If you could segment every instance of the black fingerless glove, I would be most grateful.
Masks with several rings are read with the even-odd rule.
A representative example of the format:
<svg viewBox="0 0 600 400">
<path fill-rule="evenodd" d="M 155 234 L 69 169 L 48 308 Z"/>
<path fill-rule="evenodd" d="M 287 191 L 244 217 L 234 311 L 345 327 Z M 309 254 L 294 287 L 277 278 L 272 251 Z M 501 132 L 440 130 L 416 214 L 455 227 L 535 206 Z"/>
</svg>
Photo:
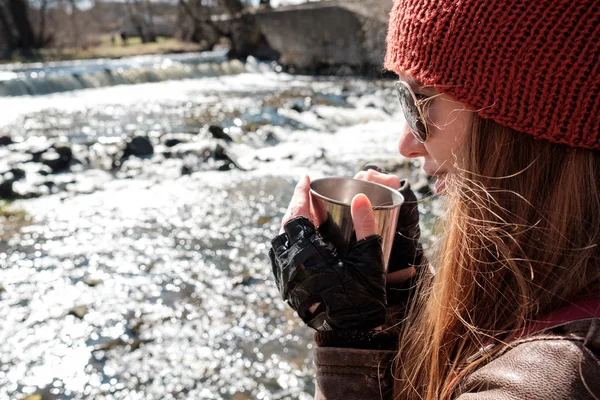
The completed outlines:
<svg viewBox="0 0 600 400">
<path fill-rule="evenodd" d="M 345 258 L 341 260 L 333 250 L 317 233 L 314 226 L 307 218 L 298 217 L 289 221 L 284 227 L 285 232 L 274 239 L 269 254 L 277 286 L 283 298 L 298 314 L 307 325 L 319 331 L 340 330 L 368 330 L 380 326 L 385 322 L 386 312 L 385 270 L 384 270 L 380 236 L 372 235 L 353 244 Z M 308 309 L 320 302 L 319 307 L 312 312 Z"/>
<path fill-rule="evenodd" d="M 397 344 L 400 322 L 404 319 L 410 300 L 416 292 L 417 284 L 428 272 L 427 260 L 424 256 L 422 248 L 419 242 L 420 236 L 419 220 L 420 218 L 417 205 L 417 199 L 408 182 L 404 179 L 399 190 L 404 197 L 404 201 L 399 211 L 396 232 L 388 266 L 388 273 L 397 271 L 415 266 L 417 273 L 411 278 L 399 284 L 386 286 L 386 293 L 388 302 L 386 327 L 396 327 L 392 329 L 386 329 L 382 331 L 351 330 L 345 331 L 315 332 L 314 339 L 318 347 L 348 347 L 361 349 L 384 350 L 393 350 L 397 348 Z M 373 169 L 384 172 L 378 168 Z"/>
</svg>

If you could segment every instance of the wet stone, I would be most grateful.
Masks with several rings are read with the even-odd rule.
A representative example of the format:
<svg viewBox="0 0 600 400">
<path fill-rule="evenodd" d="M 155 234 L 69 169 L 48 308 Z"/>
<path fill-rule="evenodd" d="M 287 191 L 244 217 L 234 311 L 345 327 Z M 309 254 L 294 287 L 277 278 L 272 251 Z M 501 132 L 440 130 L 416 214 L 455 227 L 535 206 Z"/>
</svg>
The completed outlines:
<svg viewBox="0 0 600 400">
<path fill-rule="evenodd" d="M 176 138 L 170 138 L 166 140 L 165 140 L 164 144 L 165 146 L 170 148 L 182 143 L 182 141 Z"/>
<path fill-rule="evenodd" d="M 39 174 L 43 176 L 47 176 L 51 174 L 52 172 L 52 168 L 51 168 L 46 165 L 42 165 L 38 171 L 36 172 Z"/>
<path fill-rule="evenodd" d="M 218 139 L 224 140 L 227 142 L 233 142 L 233 140 L 228 134 L 224 132 L 223 128 L 220 127 L 215 125 L 210 125 L 208 128 L 209 133 L 211 134 L 213 138 Z"/>
<path fill-rule="evenodd" d="M 13 199 L 17 196 L 16 195 L 14 191 L 13 186 L 14 181 L 10 180 L 5 180 L 1 182 L 0 183 L 0 198 L 7 199 Z"/>
<path fill-rule="evenodd" d="M 0 146 L 7 146 L 14 143 L 11 137 L 7 135 L 1 135 L 0 138 Z"/>
<path fill-rule="evenodd" d="M 274 217 L 272 216 L 262 216 L 258 218 L 257 223 L 259 225 L 264 225 L 270 222 Z"/>
<path fill-rule="evenodd" d="M 71 147 L 67 144 L 57 144 L 52 148 L 47 151 L 41 155 L 40 160 L 43 164 L 47 166 L 54 172 L 59 172 L 64 170 L 68 168 L 70 164 L 73 159 L 73 155 Z"/>
<path fill-rule="evenodd" d="M 183 165 L 181 168 L 181 175 L 189 175 L 193 172 L 193 168 L 187 165 Z"/>
<path fill-rule="evenodd" d="M 285 107 L 289 108 L 299 113 L 301 113 L 309 110 L 312 106 L 312 98 L 308 97 L 304 97 L 306 98 L 300 98 L 292 99 L 287 103 L 286 103 Z"/>
<path fill-rule="evenodd" d="M 221 161 L 216 163 L 216 169 L 219 171 L 229 171 L 235 168 L 235 165 L 231 162 L 223 161 Z"/>
<path fill-rule="evenodd" d="M 14 167 L 16 168 L 12 168 L 7 172 L 13 175 L 14 181 L 17 181 L 22 179 L 25 178 L 26 174 L 26 173 L 23 169 Z"/>
<path fill-rule="evenodd" d="M 147 137 L 139 136 L 135 136 L 131 141 L 127 143 L 124 153 L 123 157 L 127 157 L 132 155 L 138 157 L 151 156 L 154 152 L 154 147 L 150 141 Z"/>
<path fill-rule="evenodd" d="M 265 143 L 266 143 L 273 146 L 279 143 L 280 141 L 276 134 L 273 132 L 268 132 L 265 136 Z"/>
<path fill-rule="evenodd" d="M 87 285 L 91 287 L 94 287 L 99 285 L 103 283 L 103 280 L 99 279 L 89 278 L 84 278 L 82 281 Z"/>
<path fill-rule="evenodd" d="M 233 287 L 242 286 L 250 286 L 265 282 L 264 281 L 264 280 L 256 278 L 252 276 L 246 275 L 239 281 L 234 283 Z"/>
<path fill-rule="evenodd" d="M 217 144 L 215 148 L 213 156 L 216 161 L 224 161 L 224 163 L 217 163 L 217 169 L 220 171 L 227 171 L 236 168 L 242 170 L 244 170 L 234 158 L 230 150 L 221 144 Z"/>
<path fill-rule="evenodd" d="M 83 319 L 85 315 L 86 315 L 88 311 L 88 307 L 84 305 L 80 305 L 72 308 L 71 309 L 68 314 L 76 317 L 80 319 Z"/>
</svg>

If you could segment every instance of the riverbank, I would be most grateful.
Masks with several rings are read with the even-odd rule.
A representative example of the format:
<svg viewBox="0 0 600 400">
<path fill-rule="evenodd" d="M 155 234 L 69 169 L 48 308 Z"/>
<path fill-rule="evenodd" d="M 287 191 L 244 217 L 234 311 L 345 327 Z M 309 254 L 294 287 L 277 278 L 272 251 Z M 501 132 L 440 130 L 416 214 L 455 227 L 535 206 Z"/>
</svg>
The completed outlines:
<svg viewBox="0 0 600 400">
<path fill-rule="evenodd" d="M 59 49 L 53 48 L 47 48 L 39 49 L 27 54 L 20 51 L 15 51 L 5 57 L 0 58 L 0 64 L 19 63 L 46 62 L 82 60 L 101 58 L 120 59 L 120 58 L 144 55 L 160 55 L 172 53 L 177 53 L 198 52 L 204 50 L 199 43 L 185 42 L 172 38 L 159 37 L 156 42 L 150 43 L 142 43 L 140 37 L 133 37 L 128 40 L 126 45 L 122 44 L 120 39 L 116 40 L 113 45 L 110 35 L 104 35 L 97 46 L 86 48 L 88 49 L 74 48 Z"/>
</svg>

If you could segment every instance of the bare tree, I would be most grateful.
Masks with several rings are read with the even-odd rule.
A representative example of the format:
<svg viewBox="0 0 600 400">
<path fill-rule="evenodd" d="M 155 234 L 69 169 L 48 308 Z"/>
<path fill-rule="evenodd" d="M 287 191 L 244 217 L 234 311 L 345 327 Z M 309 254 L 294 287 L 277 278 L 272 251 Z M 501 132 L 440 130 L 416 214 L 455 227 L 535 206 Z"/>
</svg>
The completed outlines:
<svg viewBox="0 0 600 400">
<path fill-rule="evenodd" d="M 46 43 L 47 39 L 46 34 L 46 24 L 47 10 L 49 2 L 48 0 L 41 0 L 39 11 L 40 18 L 37 38 L 37 42 L 39 47 L 43 47 Z"/>
<path fill-rule="evenodd" d="M 10 24 L 9 19 L 8 13 L 4 1 L 0 0 L 0 25 L 2 29 L 5 39 L 9 49 L 13 49 L 15 46 L 16 40 L 12 29 L 12 25 Z"/>
<path fill-rule="evenodd" d="M 148 0 L 144 0 L 145 8 L 145 10 L 147 14 L 147 25 L 146 23 L 147 30 L 146 28 L 147 34 L 147 38 L 149 42 L 156 42 L 157 38 L 156 33 L 154 26 L 154 18 L 152 6 L 150 1 Z"/>
<path fill-rule="evenodd" d="M 5 20 L 3 20 L 3 26 L 9 26 L 11 23 L 16 33 L 13 37 L 13 45 L 15 48 L 28 49 L 36 48 L 36 40 L 29 17 L 29 12 L 27 0 L 2 0 L 1 6 L 4 12 L 2 14 Z"/>
<path fill-rule="evenodd" d="M 227 30 L 222 28 L 219 23 L 211 18 L 214 11 L 211 11 L 211 7 L 204 4 L 199 0 L 179 0 L 179 14 L 178 19 L 180 23 L 178 26 L 182 27 L 181 20 L 185 17 L 190 23 L 189 29 L 183 33 L 184 39 L 200 43 L 204 43 L 206 50 L 211 50 L 217 43 L 221 37 L 229 38 L 230 34 Z"/>
<path fill-rule="evenodd" d="M 243 11 L 245 7 L 244 6 L 240 0 L 221 0 L 223 5 L 228 12 L 233 16 L 237 15 Z"/>
</svg>

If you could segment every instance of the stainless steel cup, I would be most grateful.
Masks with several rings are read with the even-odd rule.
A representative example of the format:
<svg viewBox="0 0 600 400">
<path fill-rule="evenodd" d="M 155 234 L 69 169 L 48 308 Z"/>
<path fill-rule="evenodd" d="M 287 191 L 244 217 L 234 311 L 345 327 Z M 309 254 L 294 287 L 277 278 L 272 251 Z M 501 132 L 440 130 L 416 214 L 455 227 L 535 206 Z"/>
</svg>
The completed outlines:
<svg viewBox="0 0 600 400">
<path fill-rule="evenodd" d="M 386 186 L 366 181 L 340 177 L 334 177 L 314 180 L 310 185 L 311 201 L 320 223 L 318 230 L 325 239 L 333 244 L 342 258 L 346 255 L 351 244 L 355 242 L 356 238 L 350 210 L 351 201 L 355 195 L 362 193 L 368 197 L 373 207 L 373 212 L 375 220 L 376 232 L 383 238 L 382 250 L 386 272 L 394 238 L 399 209 L 404 201 L 403 197 L 398 191 Z"/>
</svg>

